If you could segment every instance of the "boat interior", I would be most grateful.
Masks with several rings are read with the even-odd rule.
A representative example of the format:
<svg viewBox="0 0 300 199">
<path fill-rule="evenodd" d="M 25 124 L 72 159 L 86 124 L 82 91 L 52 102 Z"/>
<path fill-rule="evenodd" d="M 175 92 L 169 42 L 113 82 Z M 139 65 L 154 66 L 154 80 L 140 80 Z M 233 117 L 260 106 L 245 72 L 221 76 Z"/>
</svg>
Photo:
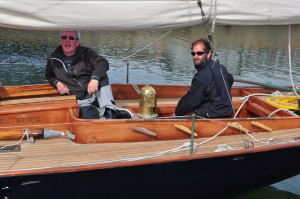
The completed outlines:
<svg viewBox="0 0 300 199">
<path fill-rule="evenodd" d="M 129 109 L 135 116 L 131 119 L 95 120 L 79 119 L 77 103 L 74 96 L 61 96 L 48 84 L 43 85 L 12 87 L 0 87 L 0 121 L 1 131 L 16 129 L 22 131 L 19 140 L 1 140 L 1 146 L 14 146 L 13 148 L 7 147 L 1 151 L 1 167 L 0 175 L 18 175 L 30 170 L 34 173 L 49 172 L 50 167 L 52 172 L 63 171 L 70 166 L 85 166 L 91 168 L 92 165 L 103 164 L 109 164 L 161 157 L 166 158 L 175 158 L 191 154 L 189 142 L 195 142 L 193 154 L 207 156 L 211 155 L 216 156 L 215 152 L 233 152 L 241 149 L 260 150 L 256 147 L 279 147 L 278 143 L 294 144 L 300 139 L 300 118 L 288 112 L 282 111 L 277 112 L 269 119 L 268 115 L 279 109 L 265 102 L 265 96 L 251 96 L 245 104 L 240 108 L 243 103 L 240 98 L 256 93 L 269 94 L 275 90 L 267 90 L 260 87 L 232 87 L 233 105 L 236 112 L 240 109 L 237 118 L 218 119 L 212 120 L 196 119 L 193 136 L 191 132 L 193 125 L 192 119 L 170 119 L 181 96 L 185 94 L 188 88 L 184 86 L 170 86 L 166 89 L 160 85 L 155 85 L 154 88 L 157 94 L 157 109 L 158 117 L 147 119 L 139 118 L 139 95 L 131 85 L 112 85 L 113 93 L 118 107 Z M 65 132 L 65 135 L 48 139 L 39 139 L 29 140 L 23 139 L 28 127 L 31 131 L 34 128 L 45 128 Z M 70 139 L 66 135 L 73 134 L 76 139 Z M 234 126 L 235 122 L 239 122 L 239 126 Z M 137 85 L 140 89 L 145 85 Z"/>
</svg>

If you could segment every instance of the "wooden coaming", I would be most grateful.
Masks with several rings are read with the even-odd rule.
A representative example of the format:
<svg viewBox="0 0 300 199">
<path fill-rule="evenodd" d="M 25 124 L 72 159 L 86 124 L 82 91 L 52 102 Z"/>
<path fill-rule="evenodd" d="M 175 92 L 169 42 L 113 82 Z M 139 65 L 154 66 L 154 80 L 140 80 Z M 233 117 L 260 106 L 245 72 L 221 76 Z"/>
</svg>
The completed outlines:
<svg viewBox="0 0 300 199">
<path fill-rule="evenodd" d="M 78 123 L 76 121 L 72 127 L 72 131 L 76 138 L 75 142 L 83 144 L 94 143 L 124 142 L 132 142 L 151 141 L 168 140 L 187 139 L 191 137 L 190 135 L 175 127 L 175 124 L 184 126 L 192 130 L 192 121 L 179 119 L 169 120 L 164 119 L 160 120 L 157 120 L 134 120 L 116 121 L 98 122 Z M 295 117 L 287 117 L 285 118 L 262 118 L 258 120 L 254 118 L 242 119 L 235 119 L 221 120 L 223 119 L 213 120 L 197 119 L 195 123 L 195 131 L 198 135 L 199 138 L 213 136 L 225 128 L 229 122 L 234 123 L 238 123 L 242 127 L 248 129 L 251 133 L 264 131 L 264 130 L 250 123 L 253 121 L 257 121 L 266 126 L 276 130 L 300 128 L 300 119 Z M 221 135 L 237 135 L 241 133 L 240 130 L 229 126 Z M 151 131 L 157 134 L 157 136 L 152 136 L 133 130 L 132 127 L 141 127 Z"/>
<path fill-rule="evenodd" d="M 20 129 L 29 128 L 48 128 L 56 130 L 70 130 L 71 112 L 78 118 L 78 105 L 75 96 L 55 96 L 51 97 L 35 98 L 23 99 L 9 100 L 0 102 L 0 128 L 11 128 L 15 129 L 22 128 Z"/>
</svg>

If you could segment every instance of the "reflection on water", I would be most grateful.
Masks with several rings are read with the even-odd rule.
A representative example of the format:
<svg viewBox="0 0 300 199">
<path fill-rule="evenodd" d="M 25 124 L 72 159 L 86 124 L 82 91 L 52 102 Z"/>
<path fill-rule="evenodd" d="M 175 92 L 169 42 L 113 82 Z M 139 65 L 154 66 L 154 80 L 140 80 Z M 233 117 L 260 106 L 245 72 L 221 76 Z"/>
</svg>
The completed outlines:
<svg viewBox="0 0 300 199">
<path fill-rule="evenodd" d="M 298 176 L 295 176 L 286 180 L 282 181 L 272 185 L 274 187 L 280 190 L 284 190 L 295 194 L 296 196 L 297 194 L 299 199 L 300 197 L 300 186 L 299 188 L 300 180 L 300 175 L 296 175 Z"/>
<path fill-rule="evenodd" d="M 109 75 L 112 83 L 126 83 L 127 63 L 129 67 L 129 82 L 134 83 L 163 84 L 189 84 L 195 72 L 190 54 L 190 45 L 194 40 L 208 37 L 203 25 L 175 30 L 158 42 L 133 56 L 124 60 L 128 56 L 138 51 L 142 48 L 163 35 L 169 31 L 139 32 L 112 32 L 82 31 L 81 45 L 93 48 L 109 60 L 110 64 Z M 288 26 L 217 26 L 213 35 L 216 48 L 221 63 L 225 65 L 235 78 L 255 81 L 278 85 L 290 85 L 288 58 Z M 59 44 L 59 32 L 52 31 L 50 32 L 44 31 L 20 30 L 0 28 L 0 80 L 3 85 L 13 85 L 46 83 L 44 72 L 47 58 L 50 54 Z M 299 198 L 299 180 L 292 179 L 292 185 L 288 186 L 295 194 L 277 189 L 284 188 L 283 184 L 278 184 L 274 187 L 266 187 L 255 192 L 239 197 L 243 198 Z M 292 38 L 291 47 L 292 72 L 295 85 L 300 85 L 300 52 L 299 48 L 300 38 L 300 25 L 293 25 L 291 34 Z"/>
<path fill-rule="evenodd" d="M 205 30 L 201 25 L 187 28 L 175 30 L 161 40 L 126 60 L 123 59 L 138 51 L 168 31 L 140 32 L 112 32 L 82 31 L 82 37 L 81 44 L 93 48 L 108 59 L 111 65 L 109 73 L 112 83 L 126 83 L 126 78 L 127 64 L 129 64 L 129 81 L 133 83 L 166 84 L 190 84 L 190 81 L 195 71 L 190 53 L 190 46 L 191 42 L 199 38 L 206 38 L 207 34 Z M 215 44 L 221 63 L 227 66 L 228 70 L 238 79 L 254 80 L 266 83 L 281 85 L 290 85 L 288 58 L 288 26 L 217 26 L 213 35 Z M 59 45 L 59 32 L 34 31 L 30 30 L 26 31 L 3 28 L 0 28 L 0 77 L 4 85 L 28 84 L 45 82 L 44 73 L 44 69 L 48 55 Z M 292 72 L 295 85 L 300 84 L 300 54 L 299 47 L 300 37 L 298 33 L 300 28 L 299 24 L 292 27 L 291 57 L 292 55 Z"/>
<path fill-rule="evenodd" d="M 272 186 L 268 186 L 263 188 L 262 188 L 253 192 L 247 193 L 249 194 L 244 194 L 240 196 L 232 198 L 233 199 L 299 199 L 300 197 L 300 195 L 298 195 L 288 192 L 289 191 L 280 190 Z"/>
</svg>

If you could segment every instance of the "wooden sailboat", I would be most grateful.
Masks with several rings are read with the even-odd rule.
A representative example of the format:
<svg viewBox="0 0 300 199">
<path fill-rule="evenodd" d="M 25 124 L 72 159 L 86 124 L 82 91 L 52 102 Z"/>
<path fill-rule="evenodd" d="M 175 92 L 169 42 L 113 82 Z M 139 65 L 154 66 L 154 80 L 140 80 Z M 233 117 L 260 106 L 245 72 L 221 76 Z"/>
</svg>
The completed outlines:
<svg viewBox="0 0 300 199">
<path fill-rule="evenodd" d="M 173 116 L 177 102 L 188 90 L 187 86 L 152 85 L 157 94 L 156 117 L 148 118 L 139 117 L 139 95 L 132 85 L 113 84 L 112 87 L 117 106 L 130 110 L 133 114 L 133 119 L 119 119 L 101 120 L 79 119 L 78 105 L 74 96 L 61 96 L 49 84 L 37 85 L 0 87 L 0 131 L 1 145 L 0 193 L 3 198 L 179 198 L 196 197 L 211 198 L 226 197 L 272 183 L 300 173 L 300 127 L 300 117 L 290 112 L 281 110 L 265 101 L 267 95 L 272 94 L 275 90 L 260 86 L 232 87 L 233 105 L 236 114 L 227 119 L 182 118 Z M 65 1 L 59 2 L 35 0 L 30 2 L 5 1 L 0 4 L 0 25 L 4 27 L 46 30 L 138 30 L 169 29 L 189 26 L 202 23 L 201 11 L 199 7 L 199 1 Z M 209 14 L 209 22 L 220 24 L 242 25 L 267 24 L 275 25 L 292 24 L 299 24 L 298 1 L 277 2 L 261 0 L 253 1 L 212 1 L 203 1 L 204 12 Z M 57 136 L 45 139 L 45 134 Z M 247 97 L 247 101 L 240 101 L 240 97 Z M 137 85 L 140 90 L 144 85 Z"/>
<path fill-rule="evenodd" d="M 118 106 L 132 111 L 133 119 L 94 120 L 78 118 L 78 109 L 75 96 L 59 96 L 56 90 L 49 85 L 40 85 L 1 87 L 0 94 L 2 99 L 0 108 L 1 134 L 18 134 L 25 139 L 16 144 L 17 140 L 2 140 L 0 187 L 7 187 L 2 193 L 13 198 L 23 195 L 30 198 L 51 197 L 95 197 L 100 196 L 111 198 L 125 197 L 164 198 L 198 194 L 207 197 L 214 198 L 228 195 L 271 183 L 299 173 L 300 161 L 296 158 L 300 151 L 300 117 L 285 111 L 275 111 L 279 108 L 265 102 L 266 95 L 276 91 L 257 86 L 251 87 L 232 87 L 234 109 L 240 113 L 234 118 L 220 119 L 189 119 L 172 117 L 178 100 L 187 90 L 188 86 L 174 86 L 152 85 L 157 94 L 157 118 L 142 118 L 138 116 L 139 104 L 139 95 L 132 85 L 113 84 L 112 89 Z M 41 132 L 40 129 L 63 132 L 60 136 L 47 139 L 29 138 L 34 136 L 29 133 Z M 244 104 L 239 98 L 253 94 Z M 141 89 L 144 85 L 136 85 Z M 267 117 L 272 113 L 272 117 Z"/>
</svg>

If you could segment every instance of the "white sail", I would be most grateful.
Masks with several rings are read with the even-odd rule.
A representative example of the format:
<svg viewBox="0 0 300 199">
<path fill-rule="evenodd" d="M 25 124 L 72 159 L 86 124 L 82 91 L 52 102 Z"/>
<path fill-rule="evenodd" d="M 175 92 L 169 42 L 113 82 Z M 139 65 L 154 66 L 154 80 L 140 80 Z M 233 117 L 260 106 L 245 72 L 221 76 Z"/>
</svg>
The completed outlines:
<svg viewBox="0 0 300 199">
<path fill-rule="evenodd" d="M 137 0 L 127 1 L 123 0 L 117 1 L 90 0 L 90 1 L 75 0 L 71 1 L 67 0 L 32 0 L 28 1 L 22 0 L 0 0 L 0 26 L 23 29 L 54 30 L 122 30 L 138 30 L 172 29 L 195 25 L 203 22 L 200 8 L 196 0 L 167 0 L 163 1 L 159 0 Z M 237 25 L 269 25 L 300 24 L 300 19 L 299 11 L 300 5 L 300 0 L 280 0 L 282 1 L 267 0 L 202 0 L 202 6 L 207 18 L 212 22 L 214 14 L 216 24 Z"/>
</svg>

